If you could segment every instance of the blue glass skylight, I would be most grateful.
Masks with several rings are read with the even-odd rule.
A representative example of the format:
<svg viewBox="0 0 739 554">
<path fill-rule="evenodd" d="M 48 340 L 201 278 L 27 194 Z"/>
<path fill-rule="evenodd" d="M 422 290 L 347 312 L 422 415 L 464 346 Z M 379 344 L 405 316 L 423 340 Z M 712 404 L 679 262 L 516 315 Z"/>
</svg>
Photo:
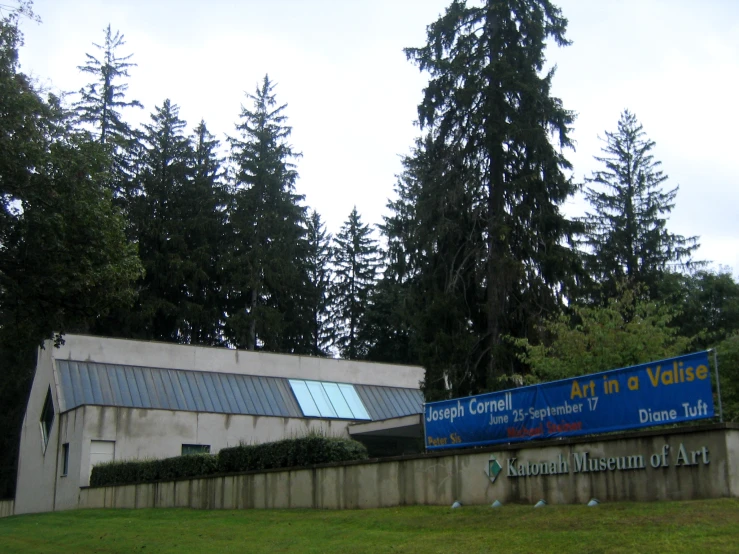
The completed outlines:
<svg viewBox="0 0 739 554">
<path fill-rule="evenodd" d="M 370 420 L 371 419 L 366 410 L 353 385 L 337 383 L 290 379 L 289 382 L 304 416 L 315 417 Z"/>
</svg>

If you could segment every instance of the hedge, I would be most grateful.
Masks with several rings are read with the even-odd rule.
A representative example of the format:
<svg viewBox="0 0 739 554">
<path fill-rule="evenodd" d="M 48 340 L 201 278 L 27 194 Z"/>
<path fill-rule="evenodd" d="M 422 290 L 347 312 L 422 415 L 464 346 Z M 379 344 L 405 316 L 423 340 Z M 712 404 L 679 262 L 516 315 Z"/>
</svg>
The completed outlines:
<svg viewBox="0 0 739 554">
<path fill-rule="evenodd" d="M 193 454 L 157 460 L 136 460 L 104 463 L 93 467 L 90 480 L 90 486 L 104 486 L 156 481 L 211 475 L 219 472 L 218 465 L 216 457 L 209 454 Z"/>
<path fill-rule="evenodd" d="M 188 455 L 156 460 L 136 460 L 104 463 L 94 466 L 91 473 L 90 486 L 107 486 L 205 476 L 221 473 L 227 473 L 279 468 L 308 466 L 325 463 L 367 459 L 367 450 L 362 444 L 352 440 L 312 435 L 305 437 L 252 445 L 244 445 L 222 449 L 217 455 L 203 454 Z"/>
<path fill-rule="evenodd" d="M 300 438 L 280 440 L 276 442 L 251 445 L 244 445 L 222 449 L 218 455 L 220 468 L 224 472 L 236 472 L 279 468 L 309 466 L 317 464 L 367 459 L 368 455 L 365 446 L 356 441 L 345 439 L 316 436 L 308 436 Z"/>
</svg>

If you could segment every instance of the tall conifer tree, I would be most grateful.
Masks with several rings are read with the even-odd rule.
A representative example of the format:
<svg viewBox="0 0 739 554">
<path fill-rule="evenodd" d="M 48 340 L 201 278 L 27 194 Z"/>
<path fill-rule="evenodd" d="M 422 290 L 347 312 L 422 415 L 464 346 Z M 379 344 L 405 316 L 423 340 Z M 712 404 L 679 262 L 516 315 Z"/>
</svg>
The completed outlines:
<svg viewBox="0 0 739 554">
<path fill-rule="evenodd" d="M 335 277 L 332 287 L 331 302 L 332 308 L 332 331 L 335 345 L 342 357 L 349 359 L 358 359 L 365 358 L 369 350 L 366 323 L 366 315 L 368 311 L 370 295 L 376 284 L 380 255 L 376 240 L 372 238 L 369 226 L 363 223 L 355 206 L 334 241 L 334 255 Z"/>
<path fill-rule="evenodd" d="M 426 46 L 406 49 L 407 56 L 431 77 L 418 111 L 421 128 L 427 133 L 406 165 L 407 171 L 417 182 L 415 248 L 419 266 L 418 298 L 423 302 L 416 323 L 426 375 L 425 389 L 428 397 L 473 393 L 508 386 L 521 370 L 505 335 L 522 336 L 533 333 L 542 314 L 559 308 L 562 293 L 570 283 L 578 260 L 566 244 L 575 228 L 561 213 L 560 207 L 576 188 L 562 171 L 570 167 L 561 150 L 571 145 L 568 132 L 574 117 L 550 91 L 554 70 L 544 71 L 544 52 L 547 40 L 566 46 L 566 20 L 549 0 L 488 0 L 474 5 L 455 0 L 441 18 L 428 27 Z"/>
<path fill-rule="evenodd" d="M 99 57 L 87 52 L 85 64 L 77 67 L 80 71 L 91 75 L 93 80 L 79 91 L 80 98 L 75 104 L 81 121 L 92 125 L 97 132 L 100 144 L 118 143 L 122 140 L 130 138 L 132 131 L 123 118 L 122 109 L 132 107 L 143 107 L 137 100 L 126 100 L 126 92 L 129 86 L 122 80 L 129 77 L 128 69 L 137 65 L 130 61 L 132 54 L 120 55 L 118 50 L 126 44 L 124 36 L 118 31 L 113 32 L 109 24 L 104 31 L 104 44 L 92 43 L 100 53 Z"/>
<path fill-rule="evenodd" d="M 288 352 L 304 351 L 309 340 L 305 334 L 304 286 L 307 282 L 306 274 L 305 209 L 300 205 L 303 198 L 294 191 L 298 175 L 294 162 L 299 156 L 288 142 L 291 131 L 284 113 L 286 106 L 277 104 L 272 81 L 266 75 L 255 93 L 247 95 L 254 107 L 243 107 L 237 127 L 240 136 L 231 138 L 231 159 L 234 166 L 234 197 L 230 217 L 233 241 L 228 257 L 228 314 L 226 332 L 229 342 L 241 348 Z"/>
<path fill-rule="evenodd" d="M 667 219 L 673 207 L 678 187 L 667 190 L 662 187 L 669 177 L 660 170 L 661 163 L 655 160 L 652 153 L 655 143 L 647 137 L 635 115 L 626 110 L 621 114 L 616 132 L 606 132 L 605 144 L 602 150 L 604 155 L 595 159 L 605 167 L 593 173 L 588 182 L 593 185 L 585 190 L 593 211 L 584 218 L 587 231 L 583 239 L 588 248 L 586 267 L 600 286 L 594 295 L 604 301 L 614 295 L 620 282 L 631 286 L 644 285 L 653 297 L 659 296 L 659 290 L 667 272 L 679 269 L 691 261 L 692 254 L 698 247 L 697 237 L 684 237 L 667 231 Z"/>
<path fill-rule="evenodd" d="M 109 186 L 120 204 L 127 206 L 127 201 L 136 193 L 132 189 L 132 178 L 135 171 L 133 167 L 133 152 L 139 147 L 137 134 L 124 119 L 123 111 L 128 108 L 144 108 L 139 101 L 127 99 L 126 94 L 128 87 L 126 80 L 129 76 L 129 69 L 137 65 L 131 61 L 132 54 L 121 55 L 120 50 L 126 44 L 124 35 L 117 31 L 113 32 L 109 24 L 104 30 L 104 43 L 100 44 L 92 43 L 99 53 L 95 55 L 86 52 L 86 62 L 77 69 L 91 76 L 91 81 L 79 91 L 79 97 L 74 106 L 81 122 L 90 126 L 95 131 L 98 140 L 106 149 L 110 156 L 110 178 Z"/>
<path fill-rule="evenodd" d="M 313 210 L 309 214 L 307 221 L 307 271 L 309 290 L 308 302 L 310 323 L 310 337 L 311 341 L 309 353 L 318 356 L 326 356 L 331 343 L 328 318 L 330 305 L 329 294 L 332 280 L 331 257 L 331 247 L 332 235 L 327 232 L 318 212 Z"/>
</svg>

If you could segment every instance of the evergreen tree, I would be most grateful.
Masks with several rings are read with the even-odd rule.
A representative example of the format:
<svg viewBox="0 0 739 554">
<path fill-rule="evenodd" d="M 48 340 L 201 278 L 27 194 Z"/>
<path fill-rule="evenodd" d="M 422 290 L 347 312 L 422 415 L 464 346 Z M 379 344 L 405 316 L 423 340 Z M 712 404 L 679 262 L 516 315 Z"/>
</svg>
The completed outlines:
<svg viewBox="0 0 739 554">
<path fill-rule="evenodd" d="M 122 118 L 122 109 L 130 107 L 143 107 L 137 100 L 125 100 L 128 85 L 119 81 L 129 76 L 128 69 L 137 65 L 130 61 L 132 54 L 120 56 L 117 51 L 125 45 L 124 36 L 117 30 L 114 34 L 109 24 L 104 31 L 104 45 L 92 43 L 101 53 L 100 57 L 87 53 L 85 64 L 77 67 L 81 72 L 91 74 L 94 80 L 79 91 L 80 98 L 75 104 L 81 121 L 90 124 L 98 133 L 98 138 L 101 144 L 118 143 L 131 137 L 132 132 L 129 126 Z"/>
<path fill-rule="evenodd" d="M 223 182 L 222 161 L 218 155 L 219 143 L 206 127 L 205 122 L 201 120 L 190 139 L 194 149 L 194 156 L 190 162 L 191 177 L 185 184 L 181 198 L 180 220 L 184 226 L 183 239 L 189 252 L 186 271 L 188 276 L 184 284 L 186 301 L 183 316 L 186 323 L 181 332 L 184 341 L 190 344 L 218 345 L 223 343 L 223 328 L 225 317 L 225 296 L 223 284 L 222 263 L 227 242 L 227 207 L 230 196 Z"/>
<path fill-rule="evenodd" d="M 151 123 L 144 125 L 141 155 L 137 162 L 140 171 L 135 180 L 137 194 L 131 197 L 130 212 L 130 229 L 146 271 L 139 283 L 139 294 L 135 310 L 117 314 L 100 324 L 97 332 L 153 340 L 212 345 L 221 343 L 224 306 L 220 281 L 220 262 L 225 226 L 225 193 L 220 182 L 220 162 L 215 151 L 218 145 L 202 121 L 196 129 L 194 136 L 189 139 L 185 134 L 186 121 L 179 119 L 179 107 L 166 100 L 151 116 Z"/>
<path fill-rule="evenodd" d="M 576 188 L 562 171 L 570 167 L 560 150 L 571 145 L 567 134 L 574 117 L 550 91 L 554 70 L 543 72 L 546 40 L 565 46 L 566 18 L 547 0 L 487 0 L 478 6 L 455 0 L 441 18 L 428 27 L 426 47 L 406 49 L 407 56 L 431 77 L 419 109 L 419 122 L 426 135 L 406 163 L 406 174 L 416 181 L 412 253 L 419 273 L 415 302 L 423 302 L 414 323 L 426 372 L 425 392 L 428 398 L 475 393 L 508 386 L 522 370 L 513 348 L 502 338 L 507 335 L 534 336 L 541 315 L 556 311 L 579 266 L 576 254 L 565 244 L 577 228 L 561 214 L 560 207 Z"/>
<path fill-rule="evenodd" d="M 327 233 L 319 215 L 316 211 L 310 211 L 307 221 L 307 234 L 306 238 L 308 250 L 307 261 L 309 285 L 309 307 L 311 348 L 308 353 L 318 356 L 327 356 L 331 340 L 328 323 L 329 309 L 329 292 L 332 280 L 331 261 L 331 245 L 332 235 Z"/>
<path fill-rule="evenodd" d="M 232 241 L 226 264 L 228 275 L 228 315 L 225 330 L 228 341 L 238 347 L 283 352 L 301 352 L 308 348 L 311 342 L 306 330 L 305 286 L 308 281 L 306 272 L 305 210 L 300 203 L 304 198 L 294 192 L 298 175 L 294 162 L 299 156 L 287 141 L 292 129 L 286 124 L 285 105 L 277 105 L 273 84 L 266 75 L 254 95 L 246 95 L 253 104 L 252 110 L 242 106 L 241 121 L 236 127 L 241 136 L 229 139 L 231 146 L 231 159 L 234 166 L 234 198 L 230 214 Z"/>
<path fill-rule="evenodd" d="M 332 331 L 335 345 L 342 357 L 349 359 L 360 359 L 366 357 L 369 347 L 366 330 L 366 316 L 370 295 L 376 284 L 376 277 L 380 260 L 380 254 L 376 240 L 372 238 L 369 226 L 361 222 L 361 218 L 355 206 L 334 241 L 334 255 L 335 277 L 331 294 L 332 316 Z"/>
<path fill-rule="evenodd" d="M 186 121 L 179 119 L 179 108 L 166 99 L 161 107 L 156 107 L 149 124 L 144 125 L 142 147 L 141 172 L 135 180 L 139 192 L 132 200 L 130 212 L 136 240 L 145 270 L 145 276 L 141 284 L 137 308 L 139 321 L 134 323 L 133 335 L 145 339 L 180 342 L 181 327 L 184 323 L 180 310 L 185 299 L 184 283 L 186 279 L 185 270 L 188 255 L 183 235 L 186 222 L 180 216 L 178 204 L 194 200 L 183 196 L 186 185 L 191 178 L 189 161 L 193 156 L 191 144 L 185 134 Z"/>
<path fill-rule="evenodd" d="M 367 359 L 376 362 L 415 364 L 419 363 L 414 331 L 413 320 L 418 311 L 415 306 L 424 304 L 420 298 L 417 303 L 415 296 L 417 289 L 419 265 L 417 259 L 418 250 L 414 247 L 415 213 L 415 201 L 418 196 L 417 180 L 413 179 L 407 173 L 399 177 L 395 187 L 397 198 L 387 203 L 393 215 L 385 217 L 380 229 L 387 243 L 387 248 L 384 253 L 384 271 L 382 277 L 372 292 L 366 318 L 367 335 L 370 343 Z"/>
<path fill-rule="evenodd" d="M 126 100 L 127 85 L 124 80 L 129 77 L 129 69 L 137 65 L 131 61 L 132 54 L 120 55 L 119 51 L 126 44 L 123 36 L 119 31 L 113 32 L 109 24 L 104 31 L 104 44 L 92 44 L 101 53 L 97 56 L 87 52 L 85 64 L 77 67 L 80 71 L 91 76 L 92 81 L 79 91 L 79 100 L 74 104 L 80 121 L 90 126 L 96 133 L 100 144 L 105 146 L 111 158 L 110 173 L 110 186 L 120 204 L 125 206 L 133 193 L 131 180 L 136 171 L 133 166 L 133 152 L 140 147 L 137 134 L 123 118 L 123 110 L 127 108 L 143 108 L 142 104 L 136 100 Z"/>
<path fill-rule="evenodd" d="M 615 294 L 617 283 L 626 282 L 631 286 L 645 285 L 653 298 L 659 296 L 658 290 L 667 272 L 681 268 L 690 263 L 692 254 L 698 247 L 697 237 L 685 237 L 667 232 L 667 219 L 673 207 L 678 187 L 665 191 L 663 186 L 668 178 L 660 169 L 661 162 L 654 160 L 652 153 L 655 143 L 646 137 L 642 126 L 634 115 L 627 110 L 621 114 L 616 132 L 606 132 L 605 144 L 602 150 L 604 155 L 596 158 L 605 168 L 595 172 L 587 182 L 596 185 L 586 188 L 586 195 L 592 207 L 584 219 L 586 230 L 584 241 L 588 248 L 586 264 L 589 273 L 600 286 L 593 295 L 603 301 Z"/>
</svg>

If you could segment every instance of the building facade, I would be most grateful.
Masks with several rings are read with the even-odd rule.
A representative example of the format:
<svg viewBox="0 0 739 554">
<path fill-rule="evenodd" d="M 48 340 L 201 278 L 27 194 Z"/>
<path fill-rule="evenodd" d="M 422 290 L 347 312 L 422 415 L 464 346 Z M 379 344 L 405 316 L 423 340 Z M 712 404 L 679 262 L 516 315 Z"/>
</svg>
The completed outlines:
<svg viewBox="0 0 739 554">
<path fill-rule="evenodd" d="M 15 514 L 76 508 L 81 488 L 88 485 L 92 466 L 105 461 L 171 457 L 196 452 L 216 453 L 226 446 L 274 441 L 317 432 L 330 436 L 359 437 L 363 430 L 376 441 L 379 427 L 389 436 L 419 434 L 423 400 L 420 388 L 424 369 L 416 367 L 149 342 L 67 335 L 63 346 L 55 347 L 50 340 L 39 351 L 37 367 L 22 429 L 15 509 Z"/>
</svg>

